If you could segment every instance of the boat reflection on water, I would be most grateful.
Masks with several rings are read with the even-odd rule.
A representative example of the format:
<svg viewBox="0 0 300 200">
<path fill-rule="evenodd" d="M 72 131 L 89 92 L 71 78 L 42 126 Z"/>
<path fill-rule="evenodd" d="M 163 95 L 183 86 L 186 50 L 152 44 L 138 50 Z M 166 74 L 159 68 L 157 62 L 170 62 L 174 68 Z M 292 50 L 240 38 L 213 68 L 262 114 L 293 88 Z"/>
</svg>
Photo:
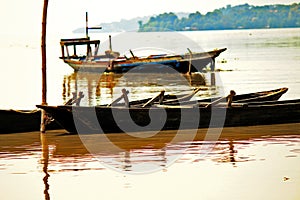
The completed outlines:
<svg viewBox="0 0 300 200">
<path fill-rule="evenodd" d="M 298 124 L 282 124 L 278 125 L 269 125 L 246 127 L 223 128 L 219 138 L 207 137 L 208 129 L 198 129 L 196 135 L 192 134 L 193 130 L 184 130 L 184 134 L 180 135 L 180 139 L 175 137 L 179 135 L 177 131 L 162 131 L 155 135 L 149 138 L 133 137 L 128 134 L 94 134 L 82 136 L 75 134 L 71 135 L 67 133 L 63 134 L 58 134 L 54 131 L 50 131 L 41 137 L 43 155 L 42 160 L 44 165 L 43 169 L 48 170 L 49 152 L 48 144 L 52 146 L 50 162 L 50 171 L 54 172 L 61 171 L 102 170 L 108 168 L 121 172 L 135 173 L 146 173 L 163 170 L 176 163 L 184 162 L 188 160 L 191 162 L 199 162 L 207 160 L 211 160 L 218 163 L 230 163 L 234 166 L 239 162 L 243 162 L 255 160 L 255 155 L 239 156 L 239 149 L 250 148 L 253 143 L 253 139 L 258 138 L 258 140 L 267 140 L 273 137 L 279 137 L 284 134 L 294 136 L 300 133 L 297 129 Z M 45 170 L 45 181 L 50 176 Z M 210 128 L 214 130 L 219 131 L 217 128 Z M 84 166 L 80 163 L 85 162 Z M 47 187 L 47 181 L 44 186 Z"/>
<path fill-rule="evenodd" d="M 76 94 L 80 91 L 84 91 L 84 93 L 87 97 L 88 101 L 88 105 L 93 105 L 93 101 L 100 102 L 102 98 L 103 99 L 111 97 L 113 93 L 113 88 L 114 88 L 119 77 L 119 75 L 111 73 L 112 74 L 104 74 L 100 75 L 95 73 L 81 73 L 75 72 L 70 75 L 68 75 L 64 76 L 63 83 L 63 89 L 62 98 L 64 102 L 65 102 L 72 97 L 72 93 L 75 92 Z"/>
<path fill-rule="evenodd" d="M 177 162 L 179 163 L 190 159 L 193 162 L 197 162 L 204 161 L 206 156 L 216 162 L 231 162 L 235 166 L 236 159 L 234 158 L 236 153 L 233 143 L 242 144 L 232 139 L 228 140 L 212 141 L 205 141 L 205 130 L 199 130 L 194 140 L 189 140 L 190 134 L 187 129 L 185 137 L 180 139 L 181 141 L 177 143 L 171 143 L 178 132 L 172 131 L 163 131 L 156 136 L 149 138 L 135 138 L 131 137 L 126 134 L 90 135 L 89 139 L 94 138 L 93 145 L 102 148 L 91 149 L 90 144 L 86 145 L 81 139 L 79 135 L 59 134 L 55 131 L 50 131 L 46 134 L 41 134 L 41 138 L 42 152 L 40 161 L 44 175 L 43 179 L 44 185 L 44 191 L 45 199 L 50 199 L 49 194 L 49 178 L 51 173 L 74 171 L 97 170 L 112 169 L 120 172 L 124 172 L 132 174 L 149 173 L 162 170 L 167 170 L 168 167 Z M 111 143 L 104 142 L 98 137 L 107 137 Z M 113 142 L 114 147 L 111 146 Z"/>
<path fill-rule="evenodd" d="M 13 183 L 20 181 L 29 193 L 35 197 L 42 194 L 44 199 L 49 200 L 53 194 L 54 197 L 65 191 L 58 188 L 64 188 L 65 183 L 60 183 L 62 179 L 69 183 L 74 181 L 74 176 L 88 178 L 91 182 L 95 174 L 106 176 L 112 172 L 112 176 L 116 176 L 115 171 L 122 173 L 131 174 L 157 172 L 172 173 L 172 172 L 197 174 L 206 169 L 209 177 L 225 167 L 224 177 L 230 168 L 227 164 L 230 163 L 234 168 L 243 169 L 247 166 L 257 165 L 263 167 L 271 162 L 268 156 L 277 157 L 276 149 L 280 147 L 286 149 L 280 160 L 276 160 L 271 164 L 280 166 L 281 162 L 291 162 L 291 158 L 297 158 L 299 154 L 300 134 L 299 124 L 287 124 L 245 127 L 224 128 L 219 138 L 213 139 L 206 136 L 208 129 L 199 129 L 192 139 L 189 129 L 182 135 L 179 142 L 174 142 L 177 131 L 163 131 L 158 134 L 148 138 L 142 138 L 130 137 L 126 134 L 112 134 L 102 135 L 94 134 L 90 136 L 91 142 L 99 151 L 91 151 L 91 146 L 87 146 L 80 135 L 67 133 L 60 130 L 52 130 L 42 135 L 38 132 L 20 133 L 5 135 L 0 135 L 0 171 L 4 179 L 12 179 Z M 33 174 L 37 176 L 42 175 L 38 182 L 43 182 L 43 191 L 28 186 L 34 184 L 31 178 Z M 106 137 L 110 142 L 101 141 L 98 137 Z M 244 178 L 249 179 L 248 174 L 239 174 Z M 139 177 L 130 176 L 132 181 Z M 11 176 L 14 174 L 24 174 L 21 176 Z M 269 154 L 264 153 L 267 149 Z M 217 170 L 215 166 L 220 166 Z"/>
<path fill-rule="evenodd" d="M 62 99 L 65 104 L 72 96 L 73 92 L 77 93 L 82 90 L 85 96 L 83 100 L 83 105 L 91 106 L 110 103 L 116 95 L 118 97 L 121 93 L 121 89 L 125 87 L 130 91 L 129 97 L 133 100 L 142 99 L 146 96 L 151 97 L 162 90 L 176 94 L 187 92 L 191 92 L 191 88 L 198 87 L 203 87 L 203 90 L 212 90 L 215 94 L 215 87 L 208 87 L 206 84 L 206 79 L 202 73 L 195 73 L 190 75 L 175 73 L 176 74 L 154 73 L 128 73 L 124 74 L 104 73 L 103 74 L 83 72 L 75 72 L 69 75 L 64 76 L 63 85 Z M 203 95 L 208 97 L 212 93 L 206 91 Z"/>
</svg>

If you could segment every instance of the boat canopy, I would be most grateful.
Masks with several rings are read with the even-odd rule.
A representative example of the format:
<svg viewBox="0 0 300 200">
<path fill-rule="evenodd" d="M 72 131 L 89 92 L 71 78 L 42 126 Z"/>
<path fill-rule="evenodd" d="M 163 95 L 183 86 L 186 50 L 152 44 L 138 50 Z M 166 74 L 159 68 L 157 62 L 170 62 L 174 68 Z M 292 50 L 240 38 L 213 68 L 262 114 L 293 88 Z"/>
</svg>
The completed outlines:
<svg viewBox="0 0 300 200">
<path fill-rule="evenodd" d="M 60 44 L 62 53 L 62 57 L 59 58 L 66 60 L 65 59 L 75 58 L 73 59 L 80 58 L 77 55 L 76 47 L 80 45 L 86 45 L 86 54 L 84 54 L 88 57 L 95 56 L 97 55 L 100 44 L 100 40 L 91 40 L 88 38 L 77 38 L 73 39 L 61 39 Z M 73 46 L 73 55 L 70 56 L 69 50 L 69 46 Z M 91 45 L 94 45 L 94 52 L 92 52 L 92 48 Z"/>
</svg>

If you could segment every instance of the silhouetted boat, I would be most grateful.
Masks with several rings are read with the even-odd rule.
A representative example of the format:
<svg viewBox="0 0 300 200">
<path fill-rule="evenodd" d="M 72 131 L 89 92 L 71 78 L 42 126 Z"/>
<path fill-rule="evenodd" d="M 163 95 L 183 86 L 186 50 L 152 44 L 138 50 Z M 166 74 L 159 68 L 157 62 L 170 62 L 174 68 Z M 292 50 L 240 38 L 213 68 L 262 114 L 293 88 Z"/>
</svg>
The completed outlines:
<svg viewBox="0 0 300 200">
<path fill-rule="evenodd" d="M 0 133 L 10 133 L 23 132 L 36 131 L 40 130 L 41 116 L 41 111 L 39 110 L 14 110 L 10 109 L 8 110 L 0 110 Z M 58 125 L 54 120 L 47 125 L 47 129 L 60 129 L 63 128 L 59 125 Z"/>
<path fill-rule="evenodd" d="M 243 94 L 233 96 L 233 102 L 237 103 L 250 102 L 272 101 L 278 100 L 282 95 L 288 91 L 288 88 L 282 87 L 284 88 L 280 88 L 272 90 L 258 92 Z M 166 105 L 183 105 L 194 104 L 194 101 L 190 101 L 190 99 L 202 88 L 197 88 L 192 94 L 186 95 L 174 95 L 170 94 L 164 95 L 164 99 L 162 103 Z M 144 99 L 130 102 L 131 105 L 146 105 L 144 104 L 151 100 L 151 98 L 146 98 L 148 99 Z M 215 98 L 210 98 L 200 99 L 196 101 L 200 103 L 211 102 L 218 100 L 222 97 L 213 97 Z M 160 98 L 155 98 L 154 101 L 149 104 L 149 106 L 156 103 L 159 103 Z M 122 106 L 125 104 L 123 103 L 118 103 L 120 104 L 116 104 L 116 106 Z"/>
<path fill-rule="evenodd" d="M 200 101 L 191 101 L 191 103 L 183 105 L 179 104 L 172 105 L 154 104 L 150 107 L 141 104 L 136 102 L 129 107 L 121 106 L 121 104 L 117 104 L 113 106 L 105 105 L 92 107 L 78 106 L 44 106 L 38 105 L 37 107 L 44 109 L 48 113 L 69 132 L 90 133 L 105 133 L 128 132 L 140 132 L 147 131 L 170 130 L 196 128 L 242 126 L 272 124 L 300 122 L 300 100 L 281 101 L 267 101 L 260 102 L 264 98 L 257 98 L 256 103 L 254 99 L 245 94 L 243 99 L 237 95 L 238 103 L 233 101 L 231 108 L 223 103 L 212 105 L 213 102 L 210 98 L 210 102 Z M 285 88 L 283 93 L 274 97 L 274 100 L 279 98 L 287 89 Z M 271 94 L 267 92 L 261 92 L 261 94 Z M 250 96 L 254 95 L 251 92 Z"/>
</svg>

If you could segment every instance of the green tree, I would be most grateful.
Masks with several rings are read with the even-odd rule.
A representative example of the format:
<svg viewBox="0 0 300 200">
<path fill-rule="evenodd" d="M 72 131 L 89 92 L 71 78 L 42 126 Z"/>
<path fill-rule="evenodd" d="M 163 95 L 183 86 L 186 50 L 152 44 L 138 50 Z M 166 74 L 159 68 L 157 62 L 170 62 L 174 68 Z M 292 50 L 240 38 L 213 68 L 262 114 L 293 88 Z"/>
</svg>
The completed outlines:
<svg viewBox="0 0 300 200">
<path fill-rule="evenodd" d="M 170 31 L 193 30 L 206 30 L 229 29 L 238 29 L 243 28 L 247 29 L 256 28 L 300 27 L 300 3 L 295 3 L 290 5 L 275 5 L 253 6 L 246 4 L 235 6 L 228 5 L 224 8 L 217 9 L 204 15 L 199 12 L 192 13 L 187 17 L 180 19 L 172 12 L 161 14 L 155 17 L 151 17 L 148 22 L 144 24 L 139 21 L 139 31 Z"/>
</svg>

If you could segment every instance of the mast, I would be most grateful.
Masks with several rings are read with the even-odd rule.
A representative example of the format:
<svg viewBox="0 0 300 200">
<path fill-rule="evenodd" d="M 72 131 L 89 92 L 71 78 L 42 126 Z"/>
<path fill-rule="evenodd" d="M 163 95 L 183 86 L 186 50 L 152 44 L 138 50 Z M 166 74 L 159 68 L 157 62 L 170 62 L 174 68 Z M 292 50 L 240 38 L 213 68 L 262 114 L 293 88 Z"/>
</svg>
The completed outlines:
<svg viewBox="0 0 300 200">
<path fill-rule="evenodd" d="M 89 39 L 88 31 L 92 29 L 101 29 L 103 28 L 99 26 L 91 27 L 88 26 L 88 12 L 86 12 L 86 25 L 85 30 L 86 34 L 86 38 Z"/>
<path fill-rule="evenodd" d="M 85 30 L 86 34 L 86 38 L 89 39 L 88 32 L 88 12 L 86 12 L 86 26 Z"/>
<path fill-rule="evenodd" d="M 47 105 L 47 97 L 46 93 L 47 93 L 46 68 L 46 26 L 47 14 L 48 0 L 44 0 L 43 12 L 42 21 L 42 31 L 41 44 L 42 62 L 42 105 Z M 40 129 L 41 133 L 45 133 L 45 128 L 46 114 L 44 110 L 42 110 L 41 115 L 41 124 Z"/>
</svg>

